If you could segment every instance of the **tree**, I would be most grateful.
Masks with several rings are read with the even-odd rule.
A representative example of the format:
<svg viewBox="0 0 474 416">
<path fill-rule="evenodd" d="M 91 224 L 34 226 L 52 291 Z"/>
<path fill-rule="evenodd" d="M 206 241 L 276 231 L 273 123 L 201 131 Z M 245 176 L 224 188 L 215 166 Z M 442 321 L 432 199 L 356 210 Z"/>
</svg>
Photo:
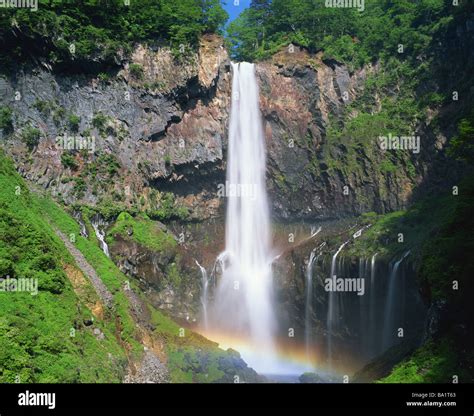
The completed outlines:
<svg viewBox="0 0 474 416">
<path fill-rule="evenodd" d="M 463 160 L 467 162 L 472 164 L 474 161 L 474 110 L 472 110 L 470 114 L 467 118 L 461 120 L 458 125 L 458 136 L 454 137 L 451 141 L 448 150 L 448 154 L 456 159 Z"/>
<path fill-rule="evenodd" d="M 223 9 L 221 5 L 219 0 L 201 0 L 201 7 L 203 15 L 203 20 L 202 22 L 206 32 L 220 32 L 223 26 L 229 17 L 228 13 Z"/>
</svg>

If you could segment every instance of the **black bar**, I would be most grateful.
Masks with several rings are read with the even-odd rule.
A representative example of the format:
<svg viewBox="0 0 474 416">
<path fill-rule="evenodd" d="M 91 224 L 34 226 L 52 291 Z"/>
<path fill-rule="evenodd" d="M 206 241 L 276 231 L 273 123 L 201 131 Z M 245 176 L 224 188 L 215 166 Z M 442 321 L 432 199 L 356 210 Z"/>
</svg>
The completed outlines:
<svg viewBox="0 0 474 416">
<path fill-rule="evenodd" d="M 25 414 L 56 413 L 66 409 L 120 409 L 203 408 L 262 408 L 293 409 L 297 408 L 332 409 L 395 409 L 416 414 L 431 414 L 435 412 L 442 414 L 466 414 L 473 415 L 473 411 L 458 413 L 462 409 L 474 409 L 473 384 L 389 384 L 216 384 L 212 385 L 196 384 L 156 384 L 134 385 L 129 384 L 105 385 L 82 384 L 78 385 L 50 384 L 5 384 L 0 386 L 0 415 L 6 416 L 20 412 Z M 19 406 L 19 394 L 27 392 L 32 393 L 55 393 L 55 409 L 49 409 L 45 406 Z M 441 407 L 425 404 L 425 402 L 443 402 Z M 421 405 L 408 406 L 406 402 L 421 402 Z"/>
</svg>

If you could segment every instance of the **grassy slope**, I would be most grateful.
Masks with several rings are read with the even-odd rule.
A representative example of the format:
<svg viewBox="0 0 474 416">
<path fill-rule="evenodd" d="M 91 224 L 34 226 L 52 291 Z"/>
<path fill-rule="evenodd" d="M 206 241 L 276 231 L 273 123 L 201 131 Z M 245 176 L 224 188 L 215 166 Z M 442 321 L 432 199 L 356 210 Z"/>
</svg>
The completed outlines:
<svg viewBox="0 0 474 416">
<path fill-rule="evenodd" d="M 421 347 L 411 356 L 399 364 L 395 366 L 390 375 L 380 380 L 379 383 L 453 383 L 453 376 L 457 376 L 459 382 L 472 382 L 472 369 L 465 368 L 460 360 L 458 349 L 453 340 L 448 337 L 444 337 L 436 342 L 431 341 Z"/>
<path fill-rule="evenodd" d="M 0 277 L 35 277 L 39 279 L 39 292 L 36 297 L 26 293 L 0 293 L 0 382 L 121 382 L 126 371 L 128 360 L 139 361 L 143 351 L 142 336 L 130 311 L 130 303 L 122 289 L 128 279 L 101 250 L 92 232 L 90 240 L 80 236 L 79 224 L 50 198 L 30 192 L 14 169 L 13 163 L 0 152 Z M 198 382 L 233 381 L 234 375 L 239 375 L 240 380 L 254 381 L 256 374 L 235 361 L 240 357 L 235 352 L 220 350 L 216 344 L 189 330 L 185 330 L 148 303 L 138 288 L 130 281 L 132 288 L 146 305 L 150 313 L 151 335 L 163 345 L 171 380 L 175 382 Z M 77 247 L 101 278 L 114 297 L 114 309 L 95 317 L 93 326 L 85 326 L 84 322 L 95 315 L 91 309 L 98 301 L 98 296 L 86 278 L 72 284 L 65 273 L 81 275 L 72 257 L 54 231 L 53 226 L 69 236 L 74 235 Z M 115 227 L 118 233 L 132 225 L 137 241 L 156 249 L 172 248 L 175 243 L 170 236 L 151 225 L 149 220 L 133 220 L 123 215 Z M 98 327 L 105 335 L 105 339 L 100 341 L 93 335 L 92 327 Z M 71 327 L 76 332 L 71 337 Z"/>
<path fill-rule="evenodd" d="M 38 277 L 40 290 L 37 296 L 26 293 L 0 293 L 0 382 L 21 381 L 26 382 L 117 382 L 121 380 L 126 363 L 125 353 L 115 338 L 115 326 L 106 320 L 96 320 L 94 326 L 99 327 L 105 335 L 104 341 L 98 341 L 92 332 L 91 327 L 85 327 L 83 321 L 92 318 L 92 313 L 75 293 L 63 269 L 64 265 L 74 265 L 74 261 L 42 215 L 43 206 L 27 189 L 16 173 L 11 162 L 0 154 L 0 208 L 2 212 L 0 223 L 0 273 L 4 278 L 7 274 L 13 277 Z"/>
</svg>

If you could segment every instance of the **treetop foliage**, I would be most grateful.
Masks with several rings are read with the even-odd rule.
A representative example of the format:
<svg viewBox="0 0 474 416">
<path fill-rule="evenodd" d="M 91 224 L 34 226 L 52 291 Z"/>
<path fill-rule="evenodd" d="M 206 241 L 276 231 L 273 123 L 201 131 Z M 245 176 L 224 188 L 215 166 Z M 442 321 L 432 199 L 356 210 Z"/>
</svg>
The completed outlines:
<svg viewBox="0 0 474 416">
<path fill-rule="evenodd" d="M 2 52 L 12 60 L 23 60 L 30 56 L 43 56 L 53 64 L 66 64 L 72 61 L 90 60 L 113 64 L 118 52 L 129 53 L 136 42 L 159 42 L 177 47 L 182 44 L 194 46 L 200 35 L 207 32 L 220 32 L 228 16 L 218 0 L 130 0 L 129 5 L 124 0 L 39 0 L 38 10 L 4 8 L 0 12 L 0 38 L 6 47 Z"/>
<path fill-rule="evenodd" d="M 457 7 L 443 0 L 365 0 L 363 12 L 356 7 L 326 7 L 326 0 L 253 0 L 250 7 L 228 26 L 228 45 L 234 59 L 253 61 L 266 58 L 290 43 L 305 47 L 313 52 L 324 50 L 327 56 L 341 61 L 353 67 L 357 67 L 377 58 L 398 55 L 399 45 L 403 45 L 407 56 L 416 56 L 422 53 L 432 39 L 432 35 L 450 21 L 456 13 L 462 13 L 463 5 Z"/>
</svg>

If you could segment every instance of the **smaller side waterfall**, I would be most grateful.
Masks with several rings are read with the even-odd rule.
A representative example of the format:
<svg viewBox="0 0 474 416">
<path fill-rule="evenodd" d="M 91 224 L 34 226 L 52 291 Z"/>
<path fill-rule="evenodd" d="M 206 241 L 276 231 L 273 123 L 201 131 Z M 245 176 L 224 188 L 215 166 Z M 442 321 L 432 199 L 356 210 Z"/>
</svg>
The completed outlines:
<svg viewBox="0 0 474 416">
<path fill-rule="evenodd" d="M 376 319 L 376 284 L 375 280 L 376 272 L 376 258 L 379 253 L 376 253 L 371 257 L 370 275 L 369 312 L 369 335 L 368 339 L 369 349 L 369 357 L 375 356 L 377 352 L 376 343 L 377 336 L 376 335 L 376 330 L 377 326 Z"/>
<path fill-rule="evenodd" d="M 91 220 L 91 224 L 95 232 L 96 236 L 99 241 L 102 250 L 106 255 L 106 256 L 110 258 L 110 254 L 108 246 L 105 240 L 106 235 L 104 230 L 100 228 L 104 226 L 104 222 L 103 221 L 100 217 L 96 216 Z"/>
<path fill-rule="evenodd" d="M 306 290 L 305 313 L 305 341 L 306 355 L 309 362 L 310 360 L 311 329 L 312 295 L 312 283 L 313 265 L 316 259 L 317 259 L 316 255 L 317 247 L 311 253 L 308 262 L 306 273 Z"/>
<path fill-rule="evenodd" d="M 317 235 L 321 232 L 322 228 L 320 225 L 316 230 L 316 226 L 311 226 L 310 237 L 311 238 L 315 237 Z"/>
<path fill-rule="evenodd" d="M 389 348 L 394 344 L 396 337 L 396 318 L 395 314 L 397 298 L 400 291 L 399 284 L 399 280 L 397 279 L 399 268 L 404 259 L 411 253 L 408 251 L 393 265 L 390 274 L 384 317 L 385 316 L 383 335 L 383 349 L 385 350 Z"/>
<path fill-rule="evenodd" d="M 366 354 L 368 347 L 368 338 L 369 340 L 368 331 L 368 301 L 367 290 L 362 297 L 361 295 L 358 300 L 359 302 L 359 328 L 360 344 L 361 352 L 364 356 Z M 360 256 L 359 260 L 358 271 L 358 278 L 366 280 L 367 268 L 368 263 L 366 258 Z"/>
<path fill-rule="evenodd" d="M 328 362 L 331 367 L 332 361 L 332 339 L 333 331 L 337 328 L 339 312 L 339 298 L 338 293 L 334 291 L 330 291 L 328 295 L 329 299 L 328 301 L 327 324 L 328 358 Z M 336 264 L 337 266 L 337 257 L 342 250 L 348 243 L 347 241 L 341 245 L 332 258 L 330 275 L 329 278 L 332 279 L 336 275 L 337 271 Z"/>
<path fill-rule="evenodd" d="M 80 233 L 82 237 L 87 238 L 89 237 L 88 232 L 86 226 L 84 222 L 80 211 L 74 211 L 73 216 L 77 221 L 80 227 Z"/>
<path fill-rule="evenodd" d="M 201 266 L 197 260 L 194 261 L 199 268 L 201 273 L 202 278 L 201 299 L 200 297 L 202 308 L 202 323 L 205 330 L 209 329 L 208 328 L 208 311 L 207 313 L 208 305 L 208 291 L 209 281 L 207 272 L 205 268 Z"/>
</svg>

